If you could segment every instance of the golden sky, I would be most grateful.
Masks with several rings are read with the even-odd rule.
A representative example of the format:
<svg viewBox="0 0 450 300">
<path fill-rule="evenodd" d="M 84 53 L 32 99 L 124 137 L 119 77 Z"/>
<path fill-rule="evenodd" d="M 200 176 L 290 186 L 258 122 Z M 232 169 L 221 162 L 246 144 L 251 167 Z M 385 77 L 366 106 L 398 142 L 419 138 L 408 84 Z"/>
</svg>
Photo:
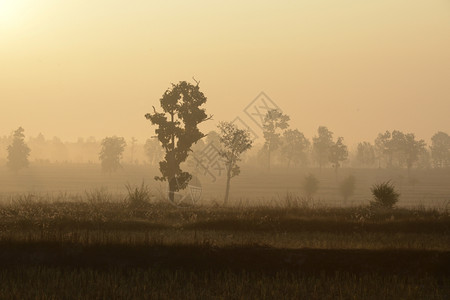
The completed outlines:
<svg viewBox="0 0 450 300">
<path fill-rule="evenodd" d="M 64 140 L 74 140 L 78 137 L 94 136 L 101 138 L 109 135 L 134 136 L 142 140 L 152 135 L 153 129 L 144 117 L 172 82 L 196 78 L 208 99 L 207 110 L 215 119 L 203 128 L 210 130 L 221 120 L 232 120 L 238 116 L 254 127 L 242 110 L 262 91 L 269 95 L 284 112 L 291 116 L 291 126 L 312 137 L 319 125 L 324 125 L 351 144 L 364 140 L 373 140 L 379 132 L 395 129 L 414 133 L 427 141 L 438 130 L 450 132 L 450 0 L 360 0 L 232 1 L 196 0 L 191 1 L 41 0 L 0 0 L 0 135 L 6 135 L 19 126 L 23 126 L 27 135 L 36 135 L 41 131 L 46 137 L 58 136 Z"/>
</svg>

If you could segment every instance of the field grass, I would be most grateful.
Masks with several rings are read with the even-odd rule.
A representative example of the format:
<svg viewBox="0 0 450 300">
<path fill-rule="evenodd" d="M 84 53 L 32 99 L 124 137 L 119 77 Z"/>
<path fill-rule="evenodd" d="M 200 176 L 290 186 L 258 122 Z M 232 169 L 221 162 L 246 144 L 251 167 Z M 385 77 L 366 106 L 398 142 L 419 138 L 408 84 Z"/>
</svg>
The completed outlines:
<svg viewBox="0 0 450 300">
<path fill-rule="evenodd" d="M 230 200 L 231 205 L 285 207 L 283 200 L 288 192 L 303 198 L 304 194 L 301 188 L 301 182 L 306 174 L 313 173 L 319 180 L 319 191 L 310 205 L 340 207 L 367 205 L 371 199 L 370 188 L 374 183 L 391 180 L 399 191 L 401 195 L 398 205 L 402 207 L 415 207 L 420 206 L 445 209 L 450 207 L 450 170 L 431 169 L 427 170 L 413 169 L 409 175 L 406 170 L 364 169 L 341 168 L 337 182 L 333 169 L 296 169 L 274 168 L 269 173 L 265 168 L 248 167 L 243 165 L 241 174 L 232 180 Z M 32 164 L 29 168 L 15 174 L 8 172 L 4 166 L 0 166 L 0 201 L 6 202 L 10 196 L 20 193 L 47 194 L 51 197 L 57 197 L 61 192 L 73 195 L 77 195 L 103 187 L 113 194 L 118 195 L 126 193 L 125 184 L 140 185 L 142 181 L 149 185 L 156 197 L 165 193 L 165 186 L 153 180 L 155 175 L 159 175 L 159 171 L 156 166 L 144 165 L 126 165 L 116 173 L 110 174 L 102 173 L 99 164 L 63 164 L 41 165 Z M 222 204 L 225 186 L 225 177 L 217 174 L 216 181 L 200 172 L 194 172 L 200 180 L 203 188 L 203 196 L 198 204 L 207 205 L 214 203 Z M 356 178 L 356 185 L 355 194 L 345 203 L 338 191 L 339 180 L 351 174 Z"/>
<path fill-rule="evenodd" d="M 448 299 L 450 292 L 450 218 L 448 210 L 420 208 L 375 209 L 368 206 L 352 207 L 317 207 L 292 203 L 292 198 L 280 199 L 280 207 L 258 206 L 240 206 L 222 207 L 214 205 L 175 207 L 164 201 L 134 204 L 106 190 L 81 194 L 33 195 L 26 194 L 12 197 L 0 207 L 0 299 L 7 299 L 106 299 L 295 299 Z"/>
<path fill-rule="evenodd" d="M 209 178 L 200 175 L 204 197 L 195 205 L 184 203 L 176 208 L 164 199 L 165 187 L 152 180 L 157 170 L 148 166 L 127 166 L 116 174 L 102 174 L 98 165 L 66 165 L 33 166 L 16 175 L 0 170 L 0 299 L 446 299 L 450 298 L 450 175 L 448 170 L 414 170 L 409 178 L 404 170 L 341 169 L 340 178 L 352 173 L 357 179 L 355 195 L 346 203 L 340 198 L 334 172 L 326 169 L 291 170 L 275 169 L 270 173 L 260 169 L 247 169 L 232 181 L 232 201 L 228 207 L 221 206 L 225 178 L 220 177 L 214 182 Z M 402 194 L 395 210 L 369 207 L 371 184 L 391 179 Z M 312 199 L 306 199 L 300 189 L 302 177 L 312 171 L 320 180 L 319 193 Z M 143 181 L 148 184 L 149 192 L 136 190 Z M 127 197 L 127 192 L 134 192 L 133 197 Z"/>
<path fill-rule="evenodd" d="M 5 299 L 375 299 L 448 299 L 450 283 L 449 279 L 439 280 L 429 276 L 411 276 L 407 277 L 395 275 L 336 273 L 332 275 L 325 274 L 311 275 L 299 274 L 285 271 L 269 274 L 242 271 L 238 272 L 228 271 L 193 271 L 144 269 L 138 268 L 128 269 L 112 268 L 104 270 L 89 268 L 33 267 L 9 270 L 0 270 L 0 298 Z"/>
</svg>

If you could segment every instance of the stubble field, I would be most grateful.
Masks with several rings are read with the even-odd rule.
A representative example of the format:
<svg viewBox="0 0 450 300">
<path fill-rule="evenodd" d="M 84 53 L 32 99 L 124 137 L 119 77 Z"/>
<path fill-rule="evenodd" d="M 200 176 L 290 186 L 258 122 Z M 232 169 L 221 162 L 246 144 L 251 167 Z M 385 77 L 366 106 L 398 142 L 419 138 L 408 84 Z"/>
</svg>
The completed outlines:
<svg viewBox="0 0 450 300">
<path fill-rule="evenodd" d="M 357 178 L 356 193 L 347 204 L 338 196 L 335 175 L 331 170 L 274 170 L 269 174 L 259 170 L 244 173 L 233 182 L 232 200 L 229 206 L 222 207 L 223 177 L 213 182 L 202 176 L 203 197 L 194 205 L 186 203 L 176 208 L 164 199 L 164 188 L 151 181 L 156 171 L 144 166 L 128 167 L 116 174 L 102 174 L 96 165 L 70 166 L 32 167 L 21 174 L 7 176 L 1 171 L 2 201 L 0 209 L 0 299 L 37 298 L 42 299 L 127 298 L 178 299 L 340 299 L 448 299 L 450 292 L 450 218 L 446 200 L 449 194 L 448 173 L 433 170 L 413 172 L 417 179 L 411 185 L 404 171 L 366 170 L 341 170 L 340 179 L 351 173 Z M 398 208 L 393 210 L 368 207 L 371 183 L 392 179 L 402 194 Z M 299 182 L 310 171 L 320 179 L 321 187 L 314 200 L 304 199 Z M 128 182 L 137 189 L 142 181 L 148 183 L 151 198 L 131 199 L 123 185 Z"/>
</svg>

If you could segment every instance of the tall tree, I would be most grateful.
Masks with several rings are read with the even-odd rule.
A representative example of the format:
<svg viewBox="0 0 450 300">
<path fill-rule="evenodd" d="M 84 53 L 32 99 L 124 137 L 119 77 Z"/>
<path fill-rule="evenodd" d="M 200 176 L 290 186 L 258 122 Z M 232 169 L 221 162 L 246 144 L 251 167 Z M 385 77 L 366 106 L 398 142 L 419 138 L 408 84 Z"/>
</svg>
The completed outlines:
<svg viewBox="0 0 450 300">
<path fill-rule="evenodd" d="M 131 137 L 130 148 L 130 163 L 133 164 L 134 162 L 134 158 L 135 148 L 137 141 L 138 140 L 134 137 Z"/>
<path fill-rule="evenodd" d="M 388 130 L 384 133 L 379 133 L 374 143 L 375 145 L 375 149 L 376 157 L 378 161 L 378 167 L 381 168 L 381 161 L 385 161 L 386 166 L 388 167 L 392 166 L 392 151 L 390 143 L 391 138 L 391 134 Z"/>
<path fill-rule="evenodd" d="M 321 125 L 318 129 L 318 135 L 313 138 L 313 156 L 316 161 L 319 165 L 321 169 L 329 160 L 330 148 L 333 144 L 333 132 L 329 131 L 327 127 Z"/>
<path fill-rule="evenodd" d="M 155 177 L 156 180 L 164 181 L 168 181 L 169 185 L 169 199 L 174 202 L 174 196 L 176 192 L 187 187 L 192 175 L 181 170 L 180 164 L 186 160 L 193 144 L 205 136 L 198 128 L 199 124 L 209 119 L 204 109 L 200 108 L 207 100 L 206 96 L 199 90 L 199 82 L 195 85 L 189 83 L 185 81 L 182 81 L 177 84 L 172 84 L 172 87 L 165 92 L 160 100 L 160 104 L 163 111 L 159 114 L 153 106 L 154 113 L 146 113 L 145 117 L 154 125 L 158 126 L 155 132 L 160 142 L 166 153 L 164 159 L 159 163 L 162 176 Z"/>
<path fill-rule="evenodd" d="M 12 171 L 16 172 L 23 168 L 28 167 L 29 164 L 28 157 L 31 151 L 24 141 L 25 136 L 24 133 L 24 128 L 20 127 L 12 133 L 12 142 L 7 148 L 7 167 Z"/>
<path fill-rule="evenodd" d="M 424 140 L 416 140 L 415 135 L 412 133 L 408 133 L 404 135 L 404 142 L 402 151 L 405 157 L 406 165 L 409 174 L 410 170 L 413 166 L 415 164 L 419 161 L 420 156 L 425 150 L 426 152 L 426 144 Z"/>
<path fill-rule="evenodd" d="M 417 163 L 420 157 L 420 155 L 424 153 L 426 144 L 423 140 L 416 140 L 414 133 L 404 133 L 398 130 L 394 130 L 391 134 L 388 130 L 383 134 L 379 134 L 375 142 L 378 155 L 383 156 L 387 167 L 392 167 L 407 168 L 409 172 L 413 165 Z"/>
<path fill-rule="evenodd" d="M 335 169 L 336 179 L 337 181 L 338 174 L 338 170 L 342 162 L 346 160 L 348 156 L 348 151 L 347 147 L 343 142 L 343 137 L 338 137 L 337 141 L 330 146 L 329 155 L 329 162 L 332 163 L 333 168 Z"/>
<path fill-rule="evenodd" d="M 126 144 L 125 139 L 122 137 L 112 136 L 114 137 L 107 137 L 102 140 L 101 145 L 101 150 L 99 154 L 99 158 L 101 162 L 102 171 L 111 173 L 122 167 L 120 163 Z"/>
<path fill-rule="evenodd" d="M 219 150 L 219 154 L 224 160 L 226 166 L 227 172 L 227 178 L 225 196 L 224 201 L 224 205 L 228 204 L 230 186 L 231 178 L 232 178 L 240 174 L 240 168 L 237 163 L 241 160 L 241 154 L 248 150 L 252 147 L 252 142 L 249 131 L 240 129 L 234 124 L 229 122 L 228 122 L 221 122 L 218 127 L 220 132 L 219 134 L 220 140 L 221 149 Z"/>
<path fill-rule="evenodd" d="M 287 166 L 289 167 L 291 163 L 297 164 L 301 163 L 306 166 L 307 160 L 307 154 L 310 144 L 309 140 L 297 129 L 289 129 L 283 133 L 281 150 L 281 154 L 283 158 L 287 161 Z"/>
<path fill-rule="evenodd" d="M 431 139 L 432 143 L 431 148 L 431 154 L 434 167 L 441 168 L 450 167 L 450 137 L 447 133 L 439 131 L 433 135 Z"/>
<path fill-rule="evenodd" d="M 360 165 L 365 166 L 373 166 L 375 162 L 376 158 L 375 153 L 375 149 L 373 145 L 371 143 L 367 142 L 360 142 L 357 147 L 357 151 L 356 158 Z"/>
<path fill-rule="evenodd" d="M 271 109 L 273 110 L 268 110 L 264 118 L 263 125 L 263 133 L 265 142 L 263 147 L 267 154 L 268 164 L 268 168 L 270 171 L 271 159 L 271 153 L 277 149 L 278 149 L 281 143 L 281 130 L 287 129 L 289 125 L 288 122 L 291 118 L 289 116 L 282 114 L 282 112 L 276 109 Z"/>
</svg>

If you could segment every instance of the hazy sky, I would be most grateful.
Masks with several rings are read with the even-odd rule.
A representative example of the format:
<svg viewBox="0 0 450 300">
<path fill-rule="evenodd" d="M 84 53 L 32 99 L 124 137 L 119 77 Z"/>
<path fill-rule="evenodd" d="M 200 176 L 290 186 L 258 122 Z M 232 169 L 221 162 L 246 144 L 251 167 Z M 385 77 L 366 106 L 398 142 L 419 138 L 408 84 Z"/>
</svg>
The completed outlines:
<svg viewBox="0 0 450 300">
<path fill-rule="evenodd" d="M 142 139 L 153 135 L 153 129 L 144 117 L 153 105 L 158 106 L 161 95 L 174 82 L 196 78 L 208 99 L 207 111 L 215 117 L 204 129 L 211 129 L 221 120 L 232 120 L 238 116 L 248 124 L 254 126 L 242 110 L 263 90 L 282 110 L 291 116 L 291 124 L 311 138 L 319 125 L 324 125 L 351 144 L 363 140 L 373 141 L 378 132 L 395 129 L 416 133 L 418 137 L 428 140 L 438 129 L 450 133 L 450 0 L 362 0 L 230 1 L 196 1 L 36 0 L 0 0 L 0 135 L 6 135 L 19 126 L 23 126 L 28 136 L 42 132 L 46 137 L 58 136 L 65 140 L 74 140 L 78 137 L 117 135 Z"/>
</svg>

